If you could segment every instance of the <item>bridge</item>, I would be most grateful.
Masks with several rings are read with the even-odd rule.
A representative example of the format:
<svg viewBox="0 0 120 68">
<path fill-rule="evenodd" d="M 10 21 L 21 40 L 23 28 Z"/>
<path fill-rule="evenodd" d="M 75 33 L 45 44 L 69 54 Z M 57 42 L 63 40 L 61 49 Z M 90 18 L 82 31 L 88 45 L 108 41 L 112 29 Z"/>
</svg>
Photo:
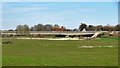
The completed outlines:
<svg viewBox="0 0 120 68">
<path fill-rule="evenodd" d="M 92 37 L 98 37 L 96 36 L 102 32 L 98 31 L 100 32 L 92 31 L 88 31 L 84 32 L 80 31 L 30 31 L 29 34 L 32 35 L 40 35 L 38 34 L 43 35 L 60 35 L 73 36 L 86 36 L 84 35 L 88 36 L 88 35 Z M 21 34 L 16 31 L 2 31 L 1 35 L 2 34 L 3 35 L 7 35 L 12 36 L 19 35 Z"/>
<path fill-rule="evenodd" d="M 32 35 L 40 34 L 45 35 L 84 35 L 95 34 L 95 31 L 89 31 L 85 32 L 77 31 L 30 31 L 29 33 Z M 2 33 L 0 34 L 4 35 L 2 34 L 9 35 L 16 35 L 21 34 L 15 31 L 2 31 Z"/>
</svg>

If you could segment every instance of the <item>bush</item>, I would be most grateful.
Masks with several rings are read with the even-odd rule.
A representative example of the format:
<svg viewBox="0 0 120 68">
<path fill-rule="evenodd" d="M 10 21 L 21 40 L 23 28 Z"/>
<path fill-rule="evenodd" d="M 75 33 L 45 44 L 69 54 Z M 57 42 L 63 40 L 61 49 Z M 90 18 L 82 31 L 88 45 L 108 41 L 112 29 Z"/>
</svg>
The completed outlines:
<svg viewBox="0 0 120 68">
<path fill-rule="evenodd" d="M 102 38 L 106 38 L 111 37 L 108 35 L 110 34 L 105 32 L 103 33 L 98 35 L 98 37 Z"/>
<path fill-rule="evenodd" d="M 2 44 L 13 44 L 13 43 L 9 41 L 4 41 L 6 42 L 2 42 Z"/>
</svg>

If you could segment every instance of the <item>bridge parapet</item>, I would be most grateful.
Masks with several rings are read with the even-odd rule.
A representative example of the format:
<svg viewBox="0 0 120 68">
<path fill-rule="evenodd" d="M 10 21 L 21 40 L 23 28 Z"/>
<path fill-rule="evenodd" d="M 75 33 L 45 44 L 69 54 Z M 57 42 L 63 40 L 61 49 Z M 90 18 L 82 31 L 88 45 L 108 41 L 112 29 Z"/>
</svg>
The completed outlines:
<svg viewBox="0 0 120 68">
<path fill-rule="evenodd" d="M 94 31 L 89 31 L 85 32 L 77 31 L 30 31 L 31 36 L 32 35 L 39 34 L 47 35 L 51 34 L 56 35 L 61 35 L 59 34 L 64 35 L 80 35 L 93 34 L 96 32 Z M 15 35 L 20 34 L 16 31 L 3 31 L 2 34 L 9 35 Z"/>
<path fill-rule="evenodd" d="M 96 31 L 89 31 L 85 32 L 79 31 L 30 31 L 30 33 L 92 33 Z M 17 33 L 17 31 L 2 31 L 2 33 Z"/>
</svg>

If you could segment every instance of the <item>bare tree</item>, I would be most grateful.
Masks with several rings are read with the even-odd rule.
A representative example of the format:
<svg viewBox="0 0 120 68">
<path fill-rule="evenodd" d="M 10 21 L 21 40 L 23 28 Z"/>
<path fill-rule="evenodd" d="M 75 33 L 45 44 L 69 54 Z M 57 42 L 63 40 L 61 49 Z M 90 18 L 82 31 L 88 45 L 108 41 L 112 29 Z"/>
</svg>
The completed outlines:
<svg viewBox="0 0 120 68">
<path fill-rule="evenodd" d="M 87 28 L 88 31 L 95 31 L 95 26 L 91 25 L 90 24 Z"/>
<path fill-rule="evenodd" d="M 25 24 L 26 25 L 23 25 L 24 36 L 25 35 L 29 35 L 30 34 L 29 30 L 30 32 L 29 26 Z"/>
<path fill-rule="evenodd" d="M 22 35 L 22 25 L 18 25 L 16 28 L 17 34 Z"/>
<path fill-rule="evenodd" d="M 117 24 L 115 27 L 116 32 L 117 31 L 120 31 L 120 24 Z"/>
<path fill-rule="evenodd" d="M 17 33 L 20 35 L 29 35 L 31 33 L 29 32 L 30 30 L 28 25 L 18 25 L 16 28 Z"/>
<path fill-rule="evenodd" d="M 45 25 L 44 26 L 44 30 L 47 31 L 52 31 L 52 27 L 53 29 L 52 25 L 48 24 L 47 24 Z"/>
<path fill-rule="evenodd" d="M 96 28 L 97 31 L 99 31 L 103 30 L 103 26 L 101 25 L 97 25 Z"/>
</svg>

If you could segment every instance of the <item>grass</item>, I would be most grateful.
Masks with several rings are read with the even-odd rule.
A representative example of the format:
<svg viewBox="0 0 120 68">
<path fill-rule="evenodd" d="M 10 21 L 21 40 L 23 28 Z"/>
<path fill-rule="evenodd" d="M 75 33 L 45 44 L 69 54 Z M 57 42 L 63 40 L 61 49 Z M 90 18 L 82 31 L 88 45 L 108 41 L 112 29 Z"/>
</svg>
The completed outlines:
<svg viewBox="0 0 120 68">
<path fill-rule="evenodd" d="M 12 39 L 3 39 L 3 41 L 10 41 L 14 43 L 12 44 L 4 44 L 2 50 L 3 48 L 3 56 L 2 60 L 3 66 L 118 66 L 118 38 L 100 38 L 102 39 L 94 40 L 78 40 L 74 41 L 70 40 L 59 41 L 55 40 L 30 40 Z M 103 47 L 99 48 L 79 48 L 79 46 L 116 46 L 112 48 Z"/>
</svg>

